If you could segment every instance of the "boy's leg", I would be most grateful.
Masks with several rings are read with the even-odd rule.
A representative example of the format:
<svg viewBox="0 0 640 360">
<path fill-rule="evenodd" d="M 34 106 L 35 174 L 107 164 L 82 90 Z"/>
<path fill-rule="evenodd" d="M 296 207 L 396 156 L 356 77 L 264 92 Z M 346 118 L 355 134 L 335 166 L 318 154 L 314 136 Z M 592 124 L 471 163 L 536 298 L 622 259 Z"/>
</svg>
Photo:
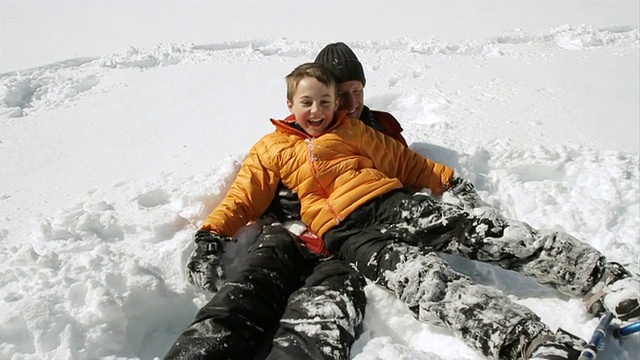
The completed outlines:
<svg viewBox="0 0 640 360">
<path fill-rule="evenodd" d="M 268 329 L 276 325 L 283 312 L 289 295 L 302 284 L 302 280 L 309 270 L 304 267 L 306 263 L 294 239 L 287 230 L 279 226 L 265 226 L 257 241 L 251 248 L 234 276 L 226 280 L 214 297 L 199 311 L 194 321 L 179 337 L 164 359 L 198 359 L 203 358 L 246 359 L 252 358 Z"/>
<path fill-rule="evenodd" d="M 320 263 L 307 280 L 304 286 L 292 294 L 280 323 L 280 327 L 275 335 L 271 351 L 266 360 L 289 359 L 349 359 L 351 347 L 356 337 L 356 332 L 362 321 L 366 303 L 366 297 L 364 291 L 365 282 L 364 277 L 346 263 L 339 260 L 328 260 Z"/>
</svg>

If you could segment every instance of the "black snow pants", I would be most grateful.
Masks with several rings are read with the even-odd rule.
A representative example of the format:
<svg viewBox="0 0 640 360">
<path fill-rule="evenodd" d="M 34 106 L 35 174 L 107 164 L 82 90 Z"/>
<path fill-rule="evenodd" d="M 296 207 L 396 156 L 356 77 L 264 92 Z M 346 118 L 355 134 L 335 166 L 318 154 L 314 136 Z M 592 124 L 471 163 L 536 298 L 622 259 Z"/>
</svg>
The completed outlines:
<svg viewBox="0 0 640 360">
<path fill-rule="evenodd" d="M 593 285 L 603 257 L 597 250 L 565 233 L 538 231 L 521 222 L 504 220 L 489 208 L 479 208 L 470 213 L 454 205 L 437 202 L 427 195 L 393 191 L 365 204 L 325 234 L 324 238 L 330 251 L 343 260 L 353 263 L 368 278 L 388 288 L 414 312 L 419 319 L 433 324 L 446 326 L 457 336 L 489 358 L 498 359 L 517 359 L 517 350 L 513 347 L 540 334 L 550 333 L 549 329 L 531 310 L 512 301 L 503 293 L 494 288 L 476 283 L 466 276 L 454 270 L 437 252 L 446 252 L 489 263 L 522 273 L 569 295 L 584 295 Z"/>
<path fill-rule="evenodd" d="M 255 359 L 260 352 L 267 352 L 266 359 L 348 359 L 358 328 L 362 321 L 366 304 L 364 277 L 345 262 L 336 259 L 322 260 L 310 253 L 284 227 L 273 225 L 264 227 L 256 242 L 252 246 L 235 274 L 225 282 L 213 297 L 198 313 L 194 321 L 179 337 L 165 356 L 164 360 L 209 359 Z M 272 333 L 276 329 L 271 348 L 265 351 L 263 343 Z"/>
</svg>

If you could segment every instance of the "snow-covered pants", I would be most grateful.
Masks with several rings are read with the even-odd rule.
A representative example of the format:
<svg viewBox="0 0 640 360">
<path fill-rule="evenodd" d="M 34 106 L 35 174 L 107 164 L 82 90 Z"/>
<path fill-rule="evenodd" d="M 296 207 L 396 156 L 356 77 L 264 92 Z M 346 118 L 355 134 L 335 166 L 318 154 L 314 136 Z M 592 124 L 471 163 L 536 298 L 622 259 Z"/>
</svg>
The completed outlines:
<svg viewBox="0 0 640 360">
<path fill-rule="evenodd" d="M 311 359 L 349 359 L 351 347 L 356 339 L 356 334 L 362 322 L 366 303 L 366 297 L 364 292 L 365 278 L 345 262 L 337 260 L 322 261 L 314 270 L 313 274 L 307 278 L 305 285 L 294 293 L 290 298 L 275 335 L 271 350 L 266 360 Z"/>
<path fill-rule="evenodd" d="M 364 291 L 365 280 L 359 273 L 345 262 L 338 260 L 321 261 L 311 255 L 282 226 L 266 226 L 234 275 L 227 279 L 210 301 L 198 313 L 194 321 L 179 337 L 164 359 L 254 359 L 260 351 L 268 354 L 268 359 L 316 359 L 321 348 L 326 351 L 322 358 L 329 359 L 348 359 L 351 346 L 355 340 L 355 333 L 362 320 L 366 303 Z M 277 327 L 277 331 L 271 349 L 261 349 L 262 344 Z"/>
<path fill-rule="evenodd" d="M 474 283 L 470 278 L 453 270 L 447 262 L 437 255 L 436 251 L 448 252 L 472 259 L 491 263 L 532 277 L 541 283 L 547 284 L 566 294 L 583 296 L 600 276 L 598 264 L 603 256 L 595 249 L 565 233 L 537 231 L 523 222 L 506 221 L 489 209 L 477 209 L 471 214 L 454 205 L 438 202 L 425 195 L 394 191 L 371 201 L 358 209 L 337 226 L 326 233 L 324 238 L 330 251 L 346 261 L 354 263 L 365 276 L 392 290 L 422 320 L 439 325 L 445 325 L 469 345 L 479 350 L 486 356 L 497 359 L 510 359 L 514 344 L 523 336 L 529 340 L 541 332 L 549 332 L 547 328 L 531 310 L 513 302 L 501 292 L 491 287 Z"/>
</svg>

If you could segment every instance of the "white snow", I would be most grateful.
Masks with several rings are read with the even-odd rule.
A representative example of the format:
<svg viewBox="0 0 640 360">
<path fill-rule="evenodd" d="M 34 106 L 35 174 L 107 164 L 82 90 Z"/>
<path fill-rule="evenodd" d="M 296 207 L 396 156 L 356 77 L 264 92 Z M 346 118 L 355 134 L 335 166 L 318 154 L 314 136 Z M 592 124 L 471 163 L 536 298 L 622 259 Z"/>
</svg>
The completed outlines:
<svg viewBox="0 0 640 360">
<path fill-rule="evenodd" d="M 366 102 L 371 108 L 389 111 L 399 119 L 412 149 L 454 167 L 458 173 L 474 182 L 485 200 L 503 214 L 539 228 L 561 228 L 637 272 L 640 268 L 640 4 L 636 1 L 324 2 L 5 2 L 1 2 L 0 115 L 0 359 L 150 359 L 161 357 L 210 296 L 195 290 L 184 280 L 183 268 L 192 248 L 192 233 L 224 195 L 250 146 L 273 128 L 267 119 L 286 117 L 284 76 L 300 63 L 312 60 L 326 42 L 347 41 L 363 62 L 367 78 Z M 389 292 L 370 284 L 363 332 L 352 348 L 353 359 L 481 359 L 480 355 L 442 328 L 421 323 Z M 538 313 L 551 328 L 562 327 L 587 340 L 598 321 L 585 312 L 579 299 L 568 298 L 521 276 L 487 265 L 451 257 L 454 266 L 482 283 L 491 284 Z M 636 359 L 640 349 L 639 334 L 621 340 L 609 340 L 601 359 Z M 243 251 L 259 229 L 249 225 L 238 234 L 239 242 L 227 251 L 228 262 Z"/>
</svg>

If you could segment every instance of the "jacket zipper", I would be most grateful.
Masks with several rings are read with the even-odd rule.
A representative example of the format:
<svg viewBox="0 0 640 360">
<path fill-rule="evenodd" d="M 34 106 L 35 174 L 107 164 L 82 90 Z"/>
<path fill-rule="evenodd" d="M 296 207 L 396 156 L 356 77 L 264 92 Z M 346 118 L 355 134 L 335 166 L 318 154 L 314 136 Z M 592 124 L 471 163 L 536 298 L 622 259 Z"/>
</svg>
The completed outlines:
<svg viewBox="0 0 640 360">
<path fill-rule="evenodd" d="M 325 199 L 325 202 L 330 212 L 333 216 L 338 222 L 338 223 L 343 220 L 331 205 L 329 201 L 329 193 L 324 184 L 320 181 L 317 168 L 316 169 L 315 163 L 317 159 L 313 152 L 314 146 L 313 142 L 313 138 L 307 138 L 306 141 L 308 142 L 310 166 L 313 177 L 315 178 L 318 185 L 322 192 Z"/>
</svg>

